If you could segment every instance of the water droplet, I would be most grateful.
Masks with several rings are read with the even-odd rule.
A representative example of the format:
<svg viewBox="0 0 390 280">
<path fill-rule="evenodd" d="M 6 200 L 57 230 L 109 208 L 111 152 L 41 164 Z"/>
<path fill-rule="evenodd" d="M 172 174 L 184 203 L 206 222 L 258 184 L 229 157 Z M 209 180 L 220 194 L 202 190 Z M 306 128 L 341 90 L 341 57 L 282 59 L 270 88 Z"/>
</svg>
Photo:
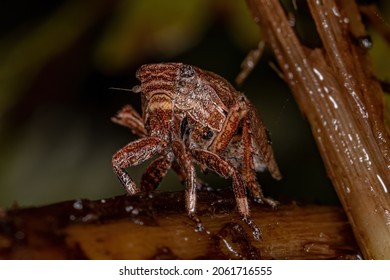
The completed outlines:
<svg viewBox="0 0 390 280">
<path fill-rule="evenodd" d="M 384 210 L 384 214 L 386 221 L 386 225 L 390 226 L 390 211 L 386 209 Z"/>
<path fill-rule="evenodd" d="M 202 232 L 204 229 L 204 227 L 202 223 L 197 223 L 197 224 L 194 230 L 196 231 L 194 232 Z"/>
<path fill-rule="evenodd" d="M 334 108 L 337 109 L 338 109 L 338 106 L 334 98 L 330 95 L 328 95 L 329 100 L 332 102 Z"/>
<path fill-rule="evenodd" d="M 358 148 L 359 146 L 360 148 L 361 152 L 361 154 L 358 158 L 357 160 L 361 163 L 366 163 L 368 168 L 372 165 L 371 161 L 366 149 L 363 147 L 360 147 L 361 145 L 361 143 L 360 139 L 358 135 L 356 135 L 357 143 L 355 146 Z"/>
<path fill-rule="evenodd" d="M 236 256 L 239 256 L 239 254 L 233 247 L 226 239 L 221 239 L 222 241 L 225 245 L 228 250 Z"/>
<path fill-rule="evenodd" d="M 328 87 L 324 86 L 323 88 L 325 92 L 325 93 L 329 93 L 329 91 Z"/>
<path fill-rule="evenodd" d="M 336 119 L 332 119 L 332 123 L 336 132 L 337 131 L 339 130 L 339 121 Z"/>
<path fill-rule="evenodd" d="M 313 68 L 313 72 L 315 73 L 319 80 L 323 81 L 324 80 L 323 76 L 319 70 L 315 68 Z"/>
<path fill-rule="evenodd" d="M 351 94 L 355 101 L 363 118 L 368 118 L 368 114 L 363 104 L 363 103 L 358 96 L 355 91 L 352 91 Z"/>
<path fill-rule="evenodd" d="M 335 5 L 332 9 L 333 14 L 338 17 L 342 16 L 341 15 L 337 7 Z"/>
<path fill-rule="evenodd" d="M 319 234 L 319 236 L 322 242 L 323 241 L 329 241 L 330 239 L 330 237 L 326 234 L 322 232 Z"/>
<path fill-rule="evenodd" d="M 101 199 L 101 201 L 100 202 L 104 204 L 105 202 L 106 204 L 106 200 L 105 199 Z"/>
<path fill-rule="evenodd" d="M 83 209 L 83 205 L 81 200 L 76 200 L 73 204 L 73 208 L 77 210 L 81 210 Z"/>
<path fill-rule="evenodd" d="M 251 59 L 250 59 L 246 61 L 246 64 L 248 68 L 254 68 L 255 64 L 253 60 Z"/>
<path fill-rule="evenodd" d="M 138 215 L 139 213 L 139 209 L 136 208 L 132 210 L 131 213 L 133 215 Z"/>
<path fill-rule="evenodd" d="M 140 225 L 144 225 L 144 221 L 138 218 L 136 219 L 132 219 L 132 221 L 136 224 Z"/>
<path fill-rule="evenodd" d="M 130 205 L 131 206 L 127 206 L 125 207 L 125 211 L 129 213 L 130 212 L 134 209 L 134 207 Z"/>
<path fill-rule="evenodd" d="M 385 193 L 388 193 L 388 190 L 383 180 L 382 181 L 382 177 L 378 174 L 375 176 L 379 179 L 378 180 L 380 183 Z"/>
<path fill-rule="evenodd" d="M 369 35 L 365 35 L 365 36 L 358 37 L 357 40 L 359 44 L 359 46 L 360 46 L 366 49 L 370 49 L 371 48 L 373 44 L 370 36 Z"/>
<path fill-rule="evenodd" d="M 97 220 L 97 216 L 94 214 L 88 214 L 86 215 L 82 218 L 82 222 L 88 222 L 95 221 Z"/>
</svg>

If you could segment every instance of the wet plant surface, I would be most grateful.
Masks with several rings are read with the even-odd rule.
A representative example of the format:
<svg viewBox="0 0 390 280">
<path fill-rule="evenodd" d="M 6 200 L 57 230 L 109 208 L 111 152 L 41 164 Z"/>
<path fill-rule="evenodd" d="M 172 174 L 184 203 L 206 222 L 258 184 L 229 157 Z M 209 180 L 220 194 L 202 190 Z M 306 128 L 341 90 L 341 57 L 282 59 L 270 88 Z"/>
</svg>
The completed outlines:
<svg viewBox="0 0 390 280">
<path fill-rule="evenodd" d="M 120 196 L 108 199 L 95 201 L 83 200 L 74 200 L 36 208 L 12 209 L 2 212 L 0 220 L 0 258 L 5 259 L 263 259 L 318 259 L 341 258 L 359 258 L 359 251 L 343 211 L 337 207 L 284 205 L 275 210 L 253 203 L 253 217 L 262 230 L 262 241 L 255 240 L 235 208 L 235 198 L 229 189 L 224 191 L 199 191 L 199 215 L 204 223 L 205 230 L 198 231 L 195 224 L 187 218 L 185 213 L 183 192 L 165 192 L 143 193 L 133 196 Z"/>
</svg>

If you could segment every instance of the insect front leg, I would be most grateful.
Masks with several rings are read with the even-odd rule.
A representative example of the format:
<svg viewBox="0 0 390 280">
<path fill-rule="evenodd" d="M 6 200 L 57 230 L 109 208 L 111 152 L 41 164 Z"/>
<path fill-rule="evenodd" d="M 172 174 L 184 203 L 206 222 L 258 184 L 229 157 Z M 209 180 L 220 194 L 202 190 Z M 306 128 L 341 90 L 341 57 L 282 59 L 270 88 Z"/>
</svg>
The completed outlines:
<svg viewBox="0 0 390 280">
<path fill-rule="evenodd" d="M 181 166 L 175 161 L 173 161 L 171 166 L 172 170 L 176 173 L 181 183 L 181 184 L 185 184 L 188 176 L 187 175 Z M 208 190 L 209 185 L 198 177 L 195 177 L 195 185 L 197 190 Z"/>
<path fill-rule="evenodd" d="M 149 165 L 141 178 L 141 188 L 144 190 L 154 190 L 161 183 L 162 179 L 165 175 L 171 166 L 173 170 L 177 175 L 182 183 L 186 180 L 187 175 L 183 169 L 174 161 L 172 164 L 172 159 L 169 154 L 166 156 L 162 156 L 158 158 Z M 131 129 L 132 133 L 137 135 L 141 137 L 147 137 L 147 132 L 144 125 L 142 117 L 138 113 L 131 105 L 125 105 L 111 120 L 116 123 Z M 206 184 L 199 179 L 196 179 L 196 185 L 198 189 L 199 189 Z"/>
<path fill-rule="evenodd" d="M 196 223 L 199 230 L 203 230 L 203 226 L 201 220 L 197 217 L 196 212 L 196 204 L 197 200 L 196 193 L 197 188 L 196 187 L 196 182 L 195 169 L 192 163 L 191 157 L 190 157 L 184 144 L 182 141 L 176 140 L 172 142 L 172 149 L 174 153 L 176 160 L 178 164 L 185 173 L 185 191 L 186 209 L 189 217 Z"/>
<path fill-rule="evenodd" d="M 245 191 L 245 186 L 240 175 L 234 167 L 228 162 L 222 158 L 218 155 L 208 151 L 199 149 L 194 149 L 192 152 L 193 157 L 201 164 L 206 166 L 213 171 L 225 178 L 232 178 L 233 184 L 233 189 L 235 197 L 238 210 L 242 217 L 245 222 L 250 226 L 253 231 L 253 234 L 256 239 L 259 239 L 261 235 L 261 231 L 255 223 L 250 217 L 250 212 L 248 202 Z"/>
<path fill-rule="evenodd" d="M 167 145 L 165 141 L 159 138 L 155 137 L 148 137 L 146 138 L 142 138 L 130 143 L 121 149 L 113 155 L 112 162 L 113 170 L 117 175 L 122 184 L 126 190 L 128 194 L 132 195 L 139 192 L 139 188 L 138 188 L 133 180 L 124 168 L 137 165 L 152 157 L 154 155 L 163 152 Z"/>
<path fill-rule="evenodd" d="M 177 162 L 172 160 L 173 155 L 169 154 L 160 157 L 153 161 L 147 168 L 143 174 L 141 178 L 141 189 L 147 191 L 151 191 L 156 189 L 159 185 L 169 169 L 170 167 L 178 175 L 179 179 L 182 184 L 186 184 L 188 174 L 186 174 L 184 169 Z M 207 186 L 207 184 L 198 178 L 195 178 L 195 186 L 197 190 L 201 189 L 205 186 Z"/>
</svg>

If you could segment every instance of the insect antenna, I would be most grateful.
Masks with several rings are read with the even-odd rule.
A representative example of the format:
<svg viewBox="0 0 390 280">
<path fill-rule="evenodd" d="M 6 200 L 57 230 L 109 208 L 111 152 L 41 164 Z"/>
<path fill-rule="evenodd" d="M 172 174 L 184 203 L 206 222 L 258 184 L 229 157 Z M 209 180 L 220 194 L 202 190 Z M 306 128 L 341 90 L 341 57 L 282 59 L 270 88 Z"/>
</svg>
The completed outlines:
<svg viewBox="0 0 390 280">
<path fill-rule="evenodd" d="M 141 92 L 141 87 L 138 85 L 130 89 L 124 88 L 113 87 L 109 87 L 110 90 L 124 91 L 137 93 Z"/>
</svg>

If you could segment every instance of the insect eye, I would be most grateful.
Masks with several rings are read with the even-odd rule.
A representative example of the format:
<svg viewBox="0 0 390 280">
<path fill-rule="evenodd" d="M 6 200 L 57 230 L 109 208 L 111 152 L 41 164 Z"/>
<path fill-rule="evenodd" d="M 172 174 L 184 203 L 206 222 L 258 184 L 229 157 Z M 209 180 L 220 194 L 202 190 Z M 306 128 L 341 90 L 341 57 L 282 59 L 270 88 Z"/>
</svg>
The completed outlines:
<svg viewBox="0 0 390 280">
<path fill-rule="evenodd" d="M 182 65 L 180 68 L 180 69 L 179 73 L 180 77 L 189 78 L 195 75 L 195 71 L 193 67 L 189 65 Z"/>
<path fill-rule="evenodd" d="M 203 136 L 202 138 L 206 140 L 208 140 L 212 138 L 213 136 L 213 132 L 210 130 L 208 130 Z"/>
</svg>

